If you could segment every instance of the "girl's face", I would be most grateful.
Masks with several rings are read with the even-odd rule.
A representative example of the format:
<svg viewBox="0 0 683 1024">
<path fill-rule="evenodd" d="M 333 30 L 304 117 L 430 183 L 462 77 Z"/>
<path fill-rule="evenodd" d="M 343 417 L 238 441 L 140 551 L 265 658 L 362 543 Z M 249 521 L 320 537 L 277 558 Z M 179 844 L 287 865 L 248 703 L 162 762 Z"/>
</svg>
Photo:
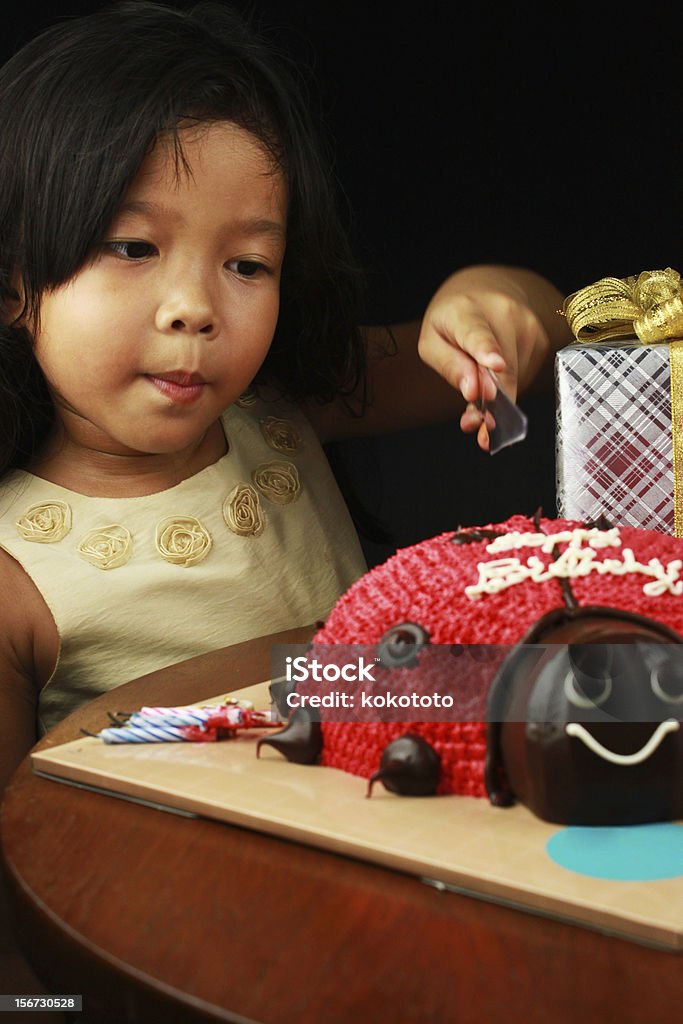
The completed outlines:
<svg viewBox="0 0 683 1024">
<path fill-rule="evenodd" d="M 175 453 L 190 450 L 251 381 L 268 352 L 278 317 L 280 275 L 285 246 L 287 196 L 284 180 L 254 136 L 230 123 L 220 122 L 181 130 L 180 136 L 188 168 L 177 175 L 172 141 L 160 139 L 143 164 L 106 236 L 91 262 L 66 283 L 42 296 L 40 326 L 34 341 L 35 354 L 51 387 L 59 418 L 69 438 L 84 447 L 114 454 Z"/>
</svg>

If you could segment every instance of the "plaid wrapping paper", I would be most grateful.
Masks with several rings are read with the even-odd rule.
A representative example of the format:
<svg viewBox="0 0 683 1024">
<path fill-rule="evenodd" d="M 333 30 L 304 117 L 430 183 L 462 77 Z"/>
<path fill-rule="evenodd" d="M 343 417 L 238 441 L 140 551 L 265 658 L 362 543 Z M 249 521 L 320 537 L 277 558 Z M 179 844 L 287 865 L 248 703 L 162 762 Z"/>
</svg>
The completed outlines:
<svg viewBox="0 0 683 1024">
<path fill-rule="evenodd" d="M 672 441 L 669 348 L 668 344 L 646 345 L 631 340 L 567 346 L 556 357 L 557 420 L 556 441 L 557 502 L 559 516 L 571 519 L 592 519 L 604 513 L 612 522 L 674 534 L 674 478 Z"/>
</svg>

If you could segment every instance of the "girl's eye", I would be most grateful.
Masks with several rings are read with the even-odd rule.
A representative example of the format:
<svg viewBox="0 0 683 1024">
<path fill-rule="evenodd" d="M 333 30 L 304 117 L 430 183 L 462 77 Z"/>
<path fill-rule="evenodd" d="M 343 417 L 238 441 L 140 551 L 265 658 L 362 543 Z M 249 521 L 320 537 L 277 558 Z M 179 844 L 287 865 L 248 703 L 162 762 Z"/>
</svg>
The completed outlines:
<svg viewBox="0 0 683 1024">
<path fill-rule="evenodd" d="M 127 240 L 106 242 L 106 247 L 116 255 L 128 260 L 135 261 L 144 260 L 155 254 L 156 250 L 152 244 L 143 241 Z"/>
<path fill-rule="evenodd" d="M 236 273 L 241 277 L 248 278 L 256 277 L 261 272 L 268 271 L 265 265 L 255 260 L 241 259 L 230 261 L 227 265 L 228 268 Z"/>
</svg>

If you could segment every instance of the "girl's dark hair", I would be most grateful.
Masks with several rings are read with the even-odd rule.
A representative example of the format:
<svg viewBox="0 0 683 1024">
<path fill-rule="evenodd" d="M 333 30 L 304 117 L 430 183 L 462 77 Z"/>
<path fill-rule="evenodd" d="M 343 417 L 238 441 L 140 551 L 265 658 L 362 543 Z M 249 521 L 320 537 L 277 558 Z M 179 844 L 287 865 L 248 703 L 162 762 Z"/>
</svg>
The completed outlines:
<svg viewBox="0 0 683 1024">
<path fill-rule="evenodd" d="M 100 242 L 143 161 L 161 133 L 173 132 L 180 167 L 183 159 L 176 128 L 182 119 L 230 121 L 252 133 L 267 149 L 287 180 L 289 196 L 287 247 L 282 278 L 280 315 L 274 340 L 259 377 L 277 380 L 289 397 L 331 400 L 335 394 L 356 394 L 363 379 L 359 282 L 336 206 L 335 186 L 296 78 L 285 59 L 254 34 L 235 12 L 217 3 L 202 3 L 183 11 L 148 2 L 125 2 L 86 17 L 57 24 L 26 45 L 0 70 L 0 325 L 0 476 L 10 468 L 28 465 L 53 423 L 54 410 L 47 386 L 33 354 L 29 331 L 19 324 L 36 322 L 43 292 L 67 282 L 87 261 L 94 247 Z M 17 281 L 24 301 L 22 316 L 16 317 Z"/>
</svg>

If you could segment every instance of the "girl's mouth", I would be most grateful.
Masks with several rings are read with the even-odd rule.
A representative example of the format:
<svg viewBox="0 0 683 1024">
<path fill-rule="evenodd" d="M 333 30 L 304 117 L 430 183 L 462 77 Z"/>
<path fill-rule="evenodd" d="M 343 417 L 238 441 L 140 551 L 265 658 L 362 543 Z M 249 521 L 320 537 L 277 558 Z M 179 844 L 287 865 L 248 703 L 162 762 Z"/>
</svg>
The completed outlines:
<svg viewBox="0 0 683 1024">
<path fill-rule="evenodd" d="M 201 395 L 206 384 L 205 380 L 198 374 L 179 371 L 160 374 L 145 374 L 147 378 L 159 392 L 175 404 L 188 405 L 194 403 Z"/>
</svg>

